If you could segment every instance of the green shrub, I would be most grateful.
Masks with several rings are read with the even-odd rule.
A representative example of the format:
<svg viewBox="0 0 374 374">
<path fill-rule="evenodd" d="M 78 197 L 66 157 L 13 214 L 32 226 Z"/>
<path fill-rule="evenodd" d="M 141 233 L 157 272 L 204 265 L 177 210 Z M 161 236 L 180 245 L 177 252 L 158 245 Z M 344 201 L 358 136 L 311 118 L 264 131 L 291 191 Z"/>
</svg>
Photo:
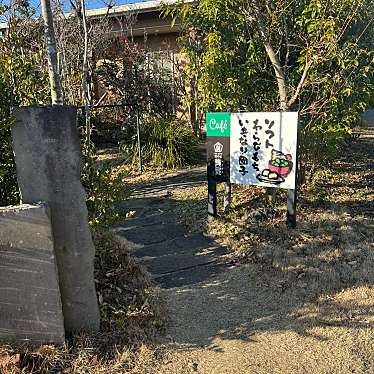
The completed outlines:
<svg viewBox="0 0 374 374">
<path fill-rule="evenodd" d="M 18 106 L 37 105 L 45 103 L 49 94 L 48 75 L 44 68 L 45 64 L 43 44 L 43 34 L 38 31 L 39 27 L 30 27 L 30 18 L 33 14 L 27 1 L 14 3 L 11 7 L 0 7 L 0 16 L 8 19 L 8 32 L 1 36 L 0 41 L 0 206 L 13 205 L 19 203 L 19 195 L 14 158 L 12 148 L 12 141 L 10 128 L 15 119 L 11 115 L 11 108 Z"/>
<path fill-rule="evenodd" d="M 13 121 L 10 115 L 10 97 L 8 83 L 3 79 L 2 75 L 3 71 L 2 72 L 1 57 L 0 59 L 0 206 L 14 205 L 18 204 L 19 200 L 18 184 L 17 183 L 15 162 L 12 150 L 12 142 L 10 126 Z"/>
<path fill-rule="evenodd" d="M 174 118 L 163 119 L 155 117 L 150 117 L 142 122 L 141 127 L 141 149 L 143 162 L 157 166 L 169 168 L 179 167 L 194 164 L 197 160 L 197 155 L 198 139 L 193 133 L 187 122 Z M 134 133 L 129 143 L 125 146 L 125 150 L 128 151 L 134 162 L 138 162 L 138 145 L 136 132 L 134 129 Z"/>
<path fill-rule="evenodd" d="M 19 203 L 19 194 L 16 173 L 15 163 L 12 151 L 10 131 L 9 127 L 0 127 L 0 206 L 15 205 Z"/>
<path fill-rule="evenodd" d="M 83 157 L 84 164 L 81 177 L 83 185 L 86 191 L 87 197 L 86 201 L 89 214 L 89 221 L 92 226 L 109 225 L 113 224 L 127 217 L 131 213 L 124 210 L 119 203 L 127 199 L 131 192 L 125 183 L 125 172 L 119 169 L 112 168 L 109 163 L 98 166 L 93 155 Z"/>
</svg>

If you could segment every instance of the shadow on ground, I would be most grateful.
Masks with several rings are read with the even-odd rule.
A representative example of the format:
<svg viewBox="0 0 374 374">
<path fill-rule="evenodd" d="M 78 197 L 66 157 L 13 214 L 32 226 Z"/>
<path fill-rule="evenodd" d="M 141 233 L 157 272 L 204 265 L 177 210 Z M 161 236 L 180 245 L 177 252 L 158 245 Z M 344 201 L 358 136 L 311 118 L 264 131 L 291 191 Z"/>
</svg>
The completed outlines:
<svg viewBox="0 0 374 374">
<path fill-rule="evenodd" d="M 175 352 L 188 355 L 198 351 L 202 366 L 211 364 L 203 373 L 330 372 L 334 373 L 373 372 L 374 350 L 372 343 L 374 336 L 374 271 L 373 166 L 372 141 L 365 139 L 350 148 L 345 159 L 339 160 L 336 171 L 346 178 L 352 177 L 346 185 L 342 182 L 328 182 L 318 187 L 332 190 L 332 199 L 321 202 L 309 200 L 307 196 L 301 197 L 299 223 L 297 230 L 287 230 L 283 216 L 275 215 L 269 219 L 255 220 L 250 216 L 239 222 L 229 218 L 216 220 L 215 225 L 228 225 L 235 228 L 232 240 L 242 243 L 246 265 L 231 261 L 224 246 L 207 235 L 190 233 L 179 221 L 175 211 L 181 202 L 173 199 L 172 192 L 177 185 L 186 188 L 202 185 L 201 171 L 187 172 L 145 188 L 146 193 L 131 201 L 132 207 L 139 212 L 138 217 L 128 222 L 116 231 L 133 246 L 133 253 L 145 264 L 164 290 L 168 303 L 170 319 L 168 330 L 168 340 Z M 183 201 L 185 209 L 195 206 L 197 200 L 192 197 Z M 240 209 L 251 209 L 252 200 L 247 205 L 241 204 Z M 164 194 L 155 198 L 152 191 Z"/>
<path fill-rule="evenodd" d="M 125 209 L 137 212 L 135 217 L 127 220 L 123 225 L 116 228 L 115 232 L 120 239 L 125 242 L 127 247 L 132 249 L 132 254 L 141 264 L 145 266 L 157 283 L 164 288 L 180 287 L 205 281 L 214 277 L 228 267 L 227 248 L 218 244 L 211 238 L 201 233 L 190 233 L 186 227 L 179 222 L 179 217 L 173 212 L 178 203 L 166 192 L 163 197 L 153 197 L 159 193 L 158 187 L 153 189 L 152 196 L 134 199 L 123 205 Z"/>
<path fill-rule="evenodd" d="M 245 224 L 240 225 L 236 235 L 238 239 L 255 232 L 260 245 L 248 243 L 249 260 L 252 264 L 235 268 L 212 279 L 206 279 L 200 284 L 192 283 L 172 292 L 173 303 L 186 305 L 183 315 L 178 318 L 182 322 L 181 331 L 185 339 L 183 343 L 201 344 L 209 346 L 214 338 L 231 339 L 251 339 L 252 334 L 263 331 L 291 330 L 306 336 L 313 336 L 317 339 L 324 338 L 307 330 L 319 326 L 374 328 L 373 321 L 372 303 L 357 307 L 354 312 L 351 304 L 335 303 L 331 298 L 323 302 L 323 313 L 314 311 L 309 317 L 302 313 L 297 319 L 298 312 L 306 303 L 318 301 L 331 294 L 336 294 L 352 287 L 371 289 L 374 281 L 373 220 L 369 218 L 355 218 L 349 215 L 341 215 L 333 209 L 322 212 L 315 212 L 315 217 L 300 222 L 296 230 L 289 231 L 282 221 L 257 231 Z M 334 320 L 326 311 L 337 313 Z M 188 324 L 188 320 L 194 328 L 184 328 Z M 332 307 L 339 304 L 339 308 Z"/>
</svg>

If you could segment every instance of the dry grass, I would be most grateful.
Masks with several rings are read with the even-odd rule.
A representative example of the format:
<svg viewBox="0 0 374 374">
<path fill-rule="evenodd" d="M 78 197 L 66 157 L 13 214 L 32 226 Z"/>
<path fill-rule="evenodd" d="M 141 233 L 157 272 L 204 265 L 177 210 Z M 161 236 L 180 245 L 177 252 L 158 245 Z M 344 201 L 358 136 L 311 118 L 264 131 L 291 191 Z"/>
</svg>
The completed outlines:
<svg viewBox="0 0 374 374">
<path fill-rule="evenodd" d="M 286 284 L 309 284 L 308 288 L 312 294 L 312 280 L 318 279 L 316 292 L 337 290 L 347 285 L 359 283 L 373 284 L 374 278 L 374 189 L 374 169 L 373 138 L 363 139 L 349 147 L 335 163 L 331 169 L 320 170 L 314 183 L 301 188 L 298 209 L 298 227 L 294 230 L 288 229 L 285 223 L 286 203 L 286 191 L 278 191 L 275 204 L 266 203 L 265 189 L 242 186 L 234 186 L 232 209 L 228 215 L 222 215 L 207 227 L 206 220 L 206 185 L 188 190 L 184 189 L 173 193 L 173 198 L 179 201 L 177 209 L 182 220 L 189 226 L 191 231 L 203 230 L 231 249 L 240 263 L 256 263 L 268 269 L 279 270 L 284 276 Z M 222 207 L 222 185 L 219 202 Z"/>
<path fill-rule="evenodd" d="M 264 188 L 234 186 L 232 209 L 227 216 L 222 214 L 210 225 L 206 225 L 207 191 L 206 186 L 174 191 L 171 197 L 178 201 L 175 210 L 192 231 L 202 230 L 231 249 L 235 266 L 229 273 L 219 275 L 215 280 L 168 293 L 171 313 L 177 315 L 171 326 L 178 344 L 176 349 L 170 346 L 171 363 L 159 373 L 189 373 L 187 362 L 196 364 L 199 373 L 209 374 L 222 373 L 337 373 L 374 373 L 374 320 L 373 315 L 374 279 L 374 138 L 363 138 L 349 146 L 329 169 L 320 170 L 313 184 L 301 188 L 298 209 L 298 228 L 291 231 L 285 224 L 286 196 L 284 191 L 278 192 L 275 206 L 267 204 Z M 222 206 L 222 185 L 220 191 L 220 206 Z"/>
<path fill-rule="evenodd" d="M 139 165 L 127 162 L 126 161 L 121 153 L 115 148 L 106 149 L 98 151 L 96 162 L 97 165 L 108 164 L 112 166 L 114 172 L 120 172 L 127 175 L 126 182 L 129 186 L 137 186 L 149 183 L 157 182 L 161 179 L 177 175 L 178 171 L 192 169 L 196 167 L 197 165 L 186 166 L 182 168 L 181 167 L 172 169 L 172 168 L 167 169 L 163 167 L 158 167 L 154 165 L 146 164 L 143 165 L 143 172 L 140 171 Z"/>
<path fill-rule="evenodd" d="M 44 346 L 34 349 L 5 346 L 0 347 L 0 374 L 32 374 L 63 373 L 76 374 L 85 373 L 89 374 L 96 373 L 133 373 L 146 372 L 145 365 L 156 358 L 158 353 L 155 347 L 156 338 L 163 329 L 165 312 L 157 290 L 153 286 L 147 275 L 129 256 L 125 248 L 108 233 L 96 232 L 95 239 L 97 254 L 95 267 L 96 271 L 95 276 L 100 305 L 102 325 L 102 332 L 96 336 L 77 336 L 64 347 Z"/>
</svg>

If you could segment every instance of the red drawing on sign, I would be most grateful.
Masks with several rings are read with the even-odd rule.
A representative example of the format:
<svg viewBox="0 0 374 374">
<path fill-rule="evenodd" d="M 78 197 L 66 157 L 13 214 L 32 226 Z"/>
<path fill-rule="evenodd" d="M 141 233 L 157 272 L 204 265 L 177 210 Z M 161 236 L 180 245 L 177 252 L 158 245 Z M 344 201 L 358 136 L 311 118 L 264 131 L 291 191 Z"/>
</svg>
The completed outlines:
<svg viewBox="0 0 374 374">
<path fill-rule="evenodd" d="M 291 154 L 285 154 L 280 151 L 272 150 L 271 159 L 268 164 L 268 168 L 266 168 L 260 173 L 262 174 L 257 175 L 257 179 L 262 182 L 276 185 L 280 184 L 284 182 L 286 177 L 291 173 L 293 167 L 292 156 Z"/>
</svg>

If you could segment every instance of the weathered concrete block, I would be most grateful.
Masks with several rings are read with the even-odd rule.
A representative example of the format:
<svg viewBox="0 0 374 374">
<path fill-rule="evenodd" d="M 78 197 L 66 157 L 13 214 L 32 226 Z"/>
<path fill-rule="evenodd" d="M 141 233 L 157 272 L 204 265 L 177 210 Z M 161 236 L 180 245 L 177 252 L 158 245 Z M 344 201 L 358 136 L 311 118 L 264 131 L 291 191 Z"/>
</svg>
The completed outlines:
<svg viewBox="0 0 374 374">
<path fill-rule="evenodd" d="M 374 129 L 374 109 L 368 109 L 370 110 L 366 110 L 362 115 L 362 126 L 365 128 Z"/>
<path fill-rule="evenodd" d="M 59 275 L 61 295 L 66 333 L 75 333 L 80 331 L 95 332 L 99 330 L 99 314 L 93 274 L 94 270 L 93 264 L 95 251 L 88 223 L 88 215 L 85 200 L 85 192 L 80 181 L 81 165 L 80 143 L 76 121 L 76 108 L 64 106 L 42 107 L 26 107 L 14 109 L 14 114 L 17 120 L 12 128 L 13 146 L 17 169 L 17 175 L 22 201 L 26 203 L 34 203 L 38 201 L 45 201 L 50 208 L 53 234 Z"/>
<path fill-rule="evenodd" d="M 23 205 L 14 207 L 0 208 L 0 343 L 27 343 L 35 345 L 51 343 L 64 344 L 64 325 L 58 280 L 57 269 L 54 252 L 49 211 L 45 205 Z"/>
</svg>

